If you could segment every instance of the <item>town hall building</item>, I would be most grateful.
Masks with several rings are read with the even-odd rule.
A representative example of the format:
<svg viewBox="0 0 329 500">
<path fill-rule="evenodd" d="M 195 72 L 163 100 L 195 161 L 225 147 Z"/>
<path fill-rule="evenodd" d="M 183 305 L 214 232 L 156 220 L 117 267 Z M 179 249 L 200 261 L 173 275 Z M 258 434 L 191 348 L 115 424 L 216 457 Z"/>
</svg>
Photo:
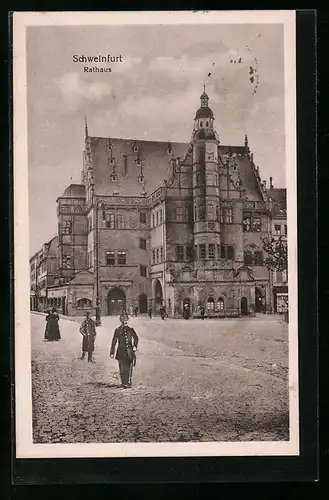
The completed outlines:
<svg viewBox="0 0 329 500">
<path fill-rule="evenodd" d="M 261 180 L 259 169 L 254 163 L 246 135 L 241 146 L 226 146 L 221 144 L 208 96 L 204 90 L 194 119 L 190 143 L 177 143 L 94 137 L 89 133 L 87 122 L 85 128 L 85 149 L 80 184 L 71 184 L 57 200 L 58 227 L 57 274 L 53 284 L 47 288 L 47 304 L 58 308 L 60 313 L 81 316 L 85 310 L 100 310 L 101 315 L 118 315 L 122 309 L 129 311 L 136 307 L 144 314 L 151 305 L 154 314 L 163 304 L 170 316 L 181 316 L 187 304 L 192 316 L 198 316 L 203 306 L 207 316 L 238 316 L 258 312 L 270 312 L 273 308 L 273 296 L 270 275 L 265 265 L 261 237 L 272 232 L 271 203 L 265 181 Z"/>
</svg>

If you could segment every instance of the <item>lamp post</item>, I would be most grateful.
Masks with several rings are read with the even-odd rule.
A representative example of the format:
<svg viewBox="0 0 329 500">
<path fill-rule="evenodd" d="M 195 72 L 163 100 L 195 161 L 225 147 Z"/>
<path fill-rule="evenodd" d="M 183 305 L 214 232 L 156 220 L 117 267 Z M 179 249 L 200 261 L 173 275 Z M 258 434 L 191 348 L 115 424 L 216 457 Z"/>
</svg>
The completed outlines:
<svg viewBox="0 0 329 500">
<path fill-rule="evenodd" d="M 96 224 L 95 241 L 95 264 L 96 286 L 96 317 L 95 322 L 96 326 L 100 326 L 101 324 L 100 298 L 99 274 L 99 210 L 101 210 L 103 206 L 102 202 L 96 202 Z"/>
</svg>

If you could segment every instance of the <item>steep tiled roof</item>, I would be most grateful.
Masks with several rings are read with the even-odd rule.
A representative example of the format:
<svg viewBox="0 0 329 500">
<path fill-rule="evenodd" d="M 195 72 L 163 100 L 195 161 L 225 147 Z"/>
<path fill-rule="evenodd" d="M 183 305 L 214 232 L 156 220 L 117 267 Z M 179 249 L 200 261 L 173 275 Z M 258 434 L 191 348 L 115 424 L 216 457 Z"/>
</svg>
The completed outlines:
<svg viewBox="0 0 329 500">
<path fill-rule="evenodd" d="M 284 188 L 274 188 L 269 190 L 268 189 L 268 194 L 269 198 L 273 201 L 272 215 L 274 218 L 276 217 L 283 218 L 281 217 L 286 217 L 287 213 L 286 194 L 286 189 Z"/>
<path fill-rule="evenodd" d="M 164 180 L 168 181 L 171 177 L 172 169 L 171 159 L 180 157 L 182 161 L 186 157 L 190 144 L 173 142 L 171 146 L 171 152 L 168 152 L 168 142 L 150 141 L 110 138 L 111 153 L 108 148 L 109 138 L 102 138 L 90 137 L 90 143 L 94 180 L 95 194 L 110 196 L 114 194 L 129 196 L 142 196 L 143 186 L 139 178 L 142 171 L 144 177 L 146 190 L 148 196 L 162 185 Z M 235 160 L 243 182 L 249 200 L 262 200 L 262 194 L 256 178 L 254 169 L 248 157 L 244 146 L 229 146 L 219 145 L 220 155 L 231 152 L 236 154 Z M 116 173 L 115 182 L 111 179 L 112 173 Z M 113 163 L 109 163 L 108 159 L 112 153 Z M 138 165 L 137 160 L 142 161 L 142 166 Z"/>
<path fill-rule="evenodd" d="M 182 143 L 171 143 L 172 153 L 168 153 L 168 142 L 142 141 L 138 140 L 111 138 L 113 165 L 108 164 L 108 160 L 109 152 L 107 148 L 110 139 L 90 137 L 91 145 L 92 161 L 94 177 L 95 194 L 104 195 L 112 195 L 116 192 L 126 196 L 141 196 L 143 187 L 138 177 L 141 172 L 141 167 L 145 182 L 145 189 L 149 195 L 158 188 L 164 181 L 169 179 L 172 169 L 170 159 L 179 157 L 183 159 L 187 152 L 188 144 Z M 111 175 L 114 170 L 117 177 L 116 182 L 112 182 Z M 139 158 L 142 163 L 142 167 L 138 166 L 137 161 Z M 138 152 L 133 150 L 138 147 Z"/>
</svg>

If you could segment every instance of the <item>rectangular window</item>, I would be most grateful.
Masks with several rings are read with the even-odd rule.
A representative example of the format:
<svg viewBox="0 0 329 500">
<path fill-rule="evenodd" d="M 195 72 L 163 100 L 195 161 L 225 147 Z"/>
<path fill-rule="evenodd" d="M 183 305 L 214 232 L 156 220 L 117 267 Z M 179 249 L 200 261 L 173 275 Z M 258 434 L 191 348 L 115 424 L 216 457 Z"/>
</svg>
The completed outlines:
<svg viewBox="0 0 329 500">
<path fill-rule="evenodd" d="M 205 207 L 204 205 L 200 205 L 198 208 L 198 219 L 200 222 L 204 222 L 205 220 Z"/>
<path fill-rule="evenodd" d="M 225 211 L 225 223 L 232 223 L 233 221 L 233 213 L 231 208 L 227 208 Z"/>
<path fill-rule="evenodd" d="M 92 251 L 91 251 L 89 252 L 88 253 L 88 268 L 92 267 L 93 263 L 92 262 Z"/>
<path fill-rule="evenodd" d="M 140 275 L 143 277 L 147 277 L 147 267 L 143 265 L 140 265 Z"/>
<path fill-rule="evenodd" d="M 200 246 L 199 244 L 199 253 L 200 259 L 205 259 L 206 257 L 206 249 L 205 244 L 201 244 Z"/>
<path fill-rule="evenodd" d="M 118 254 L 118 265 L 126 265 L 126 251 L 118 251 L 117 256 Z"/>
<path fill-rule="evenodd" d="M 152 261 L 154 265 L 155 263 L 155 251 L 153 248 L 152 255 Z"/>
<path fill-rule="evenodd" d="M 254 254 L 254 265 L 262 266 L 263 264 L 263 255 L 262 251 L 255 251 Z"/>
<path fill-rule="evenodd" d="M 226 257 L 226 252 L 225 245 L 221 245 L 220 248 L 221 253 L 220 258 L 225 259 Z"/>
<path fill-rule="evenodd" d="M 183 222 L 183 207 L 176 207 L 176 222 Z"/>
<path fill-rule="evenodd" d="M 276 271 L 275 274 L 275 282 L 277 283 L 281 283 L 283 282 L 282 277 L 282 271 Z"/>
<path fill-rule="evenodd" d="M 160 224 L 164 223 L 163 222 L 163 210 L 161 209 L 159 213 L 160 215 Z"/>
<path fill-rule="evenodd" d="M 125 220 L 124 215 L 119 214 L 118 216 L 117 214 L 117 227 L 118 229 L 122 229 L 125 228 Z"/>
<path fill-rule="evenodd" d="M 156 215 L 156 225 L 159 225 L 159 213 L 157 210 Z"/>
<path fill-rule="evenodd" d="M 106 214 L 106 227 L 109 228 L 114 229 L 115 227 L 115 214 L 113 213 L 111 214 Z"/>
<path fill-rule="evenodd" d="M 146 213 L 144 212 L 140 212 L 140 223 L 145 224 L 146 224 L 147 220 L 146 219 Z"/>
<path fill-rule="evenodd" d="M 62 233 L 65 234 L 71 234 L 71 221 L 64 221 L 66 220 L 62 221 Z"/>
<path fill-rule="evenodd" d="M 155 227 L 155 215 L 153 212 L 152 217 L 152 227 Z"/>
<path fill-rule="evenodd" d="M 190 261 L 193 260 L 194 254 L 193 256 L 194 252 L 194 248 L 193 245 L 187 245 L 186 250 L 186 260 Z"/>
<path fill-rule="evenodd" d="M 106 265 L 110 266 L 114 266 L 115 264 L 115 252 L 113 251 L 110 251 L 106 252 Z"/>
<path fill-rule="evenodd" d="M 251 251 L 248 251 L 244 252 L 244 264 L 247 265 L 252 265 L 253 263 L 253 256 Z"/>
<path fill-rule="evenodd" d="M 184 247 L 182 245 L 178 245 L 176 248 L 176 260 L 179 261 L 183 261 L 184 259 Z"/>
<path fill-rule="evenodd" d="M 275 224 L 274 227 L 274 231 L 275 235 L 281 235 L 281 225 Z"/>
<path fill-rule="evenodd" d="M 161 262 L 165 261 L 164 260 L 164 249 L 162 246 L 160 249 L 160 254 Z"/>
<path fill-rule="evenodd" d="M 211 221 L 215 220 L 215 215 L 214 206 L 213 204 L 209 204 L 208 207 L 208 220 Z"/>
<path fill-rule="evenodd" d="M 215 244 L 209 244 L 208 249 L 209 255 L 208 253 L 209 259 L 215 259 Z"/>
<path fill-rule="evenodd" d="M 220 217 L 219 219 L 220 223 L 224 223 L 224 211 L 221 207 L 220 210 Z"/>
<path fill-rule="evenodd" d="M 66 268 L 71 268 L 71 255 L 64 255 L 63 258 L 63 267 Z M 44 272 L 44 265 L 42 265 L 41 270 L 41 272 Z"/>
<path fill-rule="evenodd" d="M 234 247 L 229 245 L 226 248 L 226 258 L 230 260 L 233 260 L 234 258 Z"/>
<path fill-rule="evenodd" d="M 252 218 L 252 230 L 256 232 L 259 232 L 261 229 L 261 218 L 257 216 Z"/>
<path fill-rule="evenodd" d="M 156 261 L 158 264 L 160 260 L 159 257 L 159 248 L 157 248 L 156 251 Z"/>
<path fill-rule="evenodd" d="M 287 224 L 284 224 L 284 233 L 287 237 Z"/>
<path fill-rule="evenodd" d="M 251 217 L 249 216 L 245 216 L 243 219 L 243 230 L 244 232 L 252 230 L 251 229 Z"/>
<path fill-rule="evenodd" d="M 140 249 L 146 250 L 146 239 L 142 238 L 140 238 Z"/>
</svg>

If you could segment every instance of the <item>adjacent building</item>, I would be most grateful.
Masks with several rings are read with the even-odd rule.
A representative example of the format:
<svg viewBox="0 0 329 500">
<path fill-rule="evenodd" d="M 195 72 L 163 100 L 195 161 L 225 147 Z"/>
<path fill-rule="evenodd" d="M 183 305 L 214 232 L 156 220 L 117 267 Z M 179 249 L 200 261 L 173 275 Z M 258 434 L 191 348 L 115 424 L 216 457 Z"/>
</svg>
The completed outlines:
<svg viewBox="0 0 329 500">
<path fill-rule="evenodd" d="M 102 315 L 116 315 L 123 309 L 130 311 L 136 307 L 144 314 L 150 305 L 155 313 L 164 304 L 169 315 L 181 316 L 186 304 L 192 315 L 197 316 L 203 306 L 208 316 L 238 316 L 258 312 L 272 312 L 274 307 L 270 272 L 265 267 L 261 237 L 272 233 L 273 224 L 273 202 L 256 166 L 246 136 L 241 146 L 226 146 L 221 144 L 207 93 L 203 92 L 200 98 L 200 106 L 191 125 L 192 133 L 190 141 L 186 143 L 143 141 L 128 139 L 92 137 L 86 124 L 81 184 L 71 184 L 57 200 L 58 229 L 56 262 L 57 268 L 52 285 L 47 281 L 47 303 L 57 306 L 63 314 L 82 315 L 84 310 L 99 307 Z"/>
</svg>

